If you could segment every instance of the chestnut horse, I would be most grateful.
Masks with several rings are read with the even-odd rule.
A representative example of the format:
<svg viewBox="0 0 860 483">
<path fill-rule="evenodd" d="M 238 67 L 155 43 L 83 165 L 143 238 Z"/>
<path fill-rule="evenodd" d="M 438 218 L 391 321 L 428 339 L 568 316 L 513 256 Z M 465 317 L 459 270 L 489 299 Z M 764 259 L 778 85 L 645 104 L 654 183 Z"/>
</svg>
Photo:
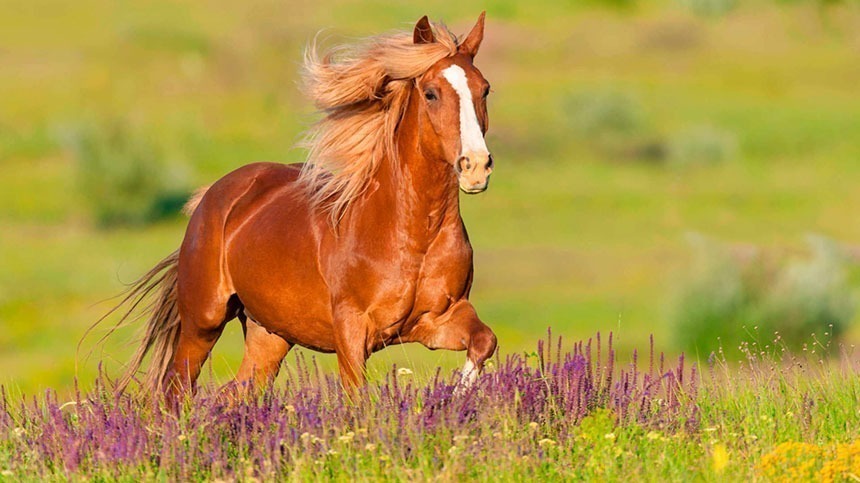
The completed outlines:
<svg viewBox="0 0 860 483">
<path fill-rule="evenodd" d="M 374 352 L 393 344 L 419 342 L 431 349 L 467 350 L 463 381 L 471 383 L 496 348 L 496 338 L 468 300 L 473 276 L 473 253 L 459 210 L 458 188 L 468 194 L 485 191 L 494 163 L 483 138 L 488 126 L 486 100 L 490 86 L 472 62 L 483 39 L 484 14 L 461 42 L 442 25 L 420 19 L 412 32 L 376 37 L 361 45 L 336 49 L 320 59 L 312 45 L 307 51 L 304 69 L 307 92 L 325 117 L 311 129 L 306 143 L 310 153 L 306 164 L 257 163 L 241 167 L 195 195 L 185 208 L 190 218 L 182 246 L 134 284 L 124 301 L 133 305 L 120 322 L 127 320 L 134 308 L 153 296 L 142 343 L 117 387 L 121 390 L 135 377 L 148 351 L 153 353 L 142 385 L 148 389 L 192 389 L 206 359 L 228 321 L 238 317 L 245 333 L 245 355 L 236 377 L 244 385 L 270 383 L 293 345 L 336 354 L 343 384 L 353 388 L 364 383 L 366 359 Z"/>
</svg>

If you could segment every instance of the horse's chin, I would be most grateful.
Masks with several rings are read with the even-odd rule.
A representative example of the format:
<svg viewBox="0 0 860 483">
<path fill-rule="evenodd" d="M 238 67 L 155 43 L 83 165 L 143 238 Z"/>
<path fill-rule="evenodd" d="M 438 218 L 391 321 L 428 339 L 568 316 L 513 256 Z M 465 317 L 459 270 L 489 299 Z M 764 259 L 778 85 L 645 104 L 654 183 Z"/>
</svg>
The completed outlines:
<svg viewBox="0 0 860 483">
<path fill-rule="evenodd" d="M 485 184 L 484 186 L 476 188 L 466 188 L 462 186 L 460 186 L 460 190 L 464 193 L 472 195 L 481 193 L 487 190 L 488 184 Z"/>
</svg>

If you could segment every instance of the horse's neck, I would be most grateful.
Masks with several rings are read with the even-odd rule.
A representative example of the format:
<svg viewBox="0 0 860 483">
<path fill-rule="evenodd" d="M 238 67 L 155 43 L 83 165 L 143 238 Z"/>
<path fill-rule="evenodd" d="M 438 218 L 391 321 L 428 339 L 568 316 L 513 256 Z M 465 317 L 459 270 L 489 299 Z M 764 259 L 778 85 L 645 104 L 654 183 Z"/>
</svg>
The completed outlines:
<svg viewBox="0 0 860 483">
<path fill-rule="evenodd" d="M 418 145 L 417 125 L 414 115 L 407 114 L 397 134 L 398 159 L 384 162 L 377 173 L 378 192 L 377 201 L 384 206 L 377 207 L 386 211 L 386 216 L 390 217 L 391 225 L 407 232 L 416 241 L 422 239 L 429 241 L 441 230 L 448 227 L 461 225 L 457 180 L 450 165 L 443 160 L 427 158 Z"/>
</svg>

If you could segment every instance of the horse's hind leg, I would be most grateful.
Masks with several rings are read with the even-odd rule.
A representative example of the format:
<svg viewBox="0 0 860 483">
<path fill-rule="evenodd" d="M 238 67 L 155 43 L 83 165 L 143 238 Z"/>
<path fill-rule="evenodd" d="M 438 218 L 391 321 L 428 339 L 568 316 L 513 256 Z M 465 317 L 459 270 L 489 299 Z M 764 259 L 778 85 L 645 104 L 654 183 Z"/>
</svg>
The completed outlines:
<svg viewBox="0 0 860 483">
<path fill-rule="evenodd" d="M 270 332 L 249 317 L 241 317 L 245 334 L 244 356 L 235 380 L 241 390 L 246 391 L 253 387 L 266 387 L 275 379 L 279 371 L 281 362 L 287 354 L 291 347 L 289 343 L 278 335 Z"/>
<path fill-rule="evenodd" d="M 202 367 L 211 351 L 221 334 L 224 326 L 223 322 L 210 328 L 203 328 L 187 323 L 183 319 L 172 371 L 168 385 L 175 394 L 180 394 L 186 389 L 194 389 Z"/>
<path fill-rule="evenodd" d="M 188 293 L 180 297 L 180 334 L 173 362 L 173 369 L 170 375 L 169 386 L 176 395 L 187 389 L 194 390 L 202 367 L 220 336 L 227 322 L 235 318 L 242 305 L 235 296 L 221 297 L 212 296 L 208 298 L 202 297 L 190 297 Z"/>
</svg>

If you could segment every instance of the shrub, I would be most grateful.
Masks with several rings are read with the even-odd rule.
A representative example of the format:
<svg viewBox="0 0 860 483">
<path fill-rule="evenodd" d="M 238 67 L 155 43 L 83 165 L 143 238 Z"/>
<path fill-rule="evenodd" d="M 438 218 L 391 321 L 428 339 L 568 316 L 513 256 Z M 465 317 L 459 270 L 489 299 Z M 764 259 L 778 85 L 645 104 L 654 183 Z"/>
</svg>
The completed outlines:
<svg viewBox="0 0 860 483">
<path fill-rule="evenodd" d="M 737 138 L 732 132 L 709 125 L 695 125 L 666 136 L 655 133 L 642 106 L 635 98 L 625 93 L 610 90 L 604 91 L 581 92 L 570 97 L 566 104 L 570 132 L 584 143 L 593 147 L 602 154 L 613 158 L 666 163 L 671 166 L 679 167 L 717 164 L 731 159 L 737 154 L 738 146 Z"/>
<path fill-rule="evenodd" d="M 725 246 L 700 236 L 692 237 L 694 259 L 675 295 L 672 318 L 679 343 L 685 348 L 698 350 L 700 355 L 722 348 L 736 355 L 744 342 L 751 342 L 762 347 L 799 348 L 811 340 L 824 341 L 841 336 L 853 318 L 856 309 L 846 274 L 846 261 L 836 244 L 822 237 L 809 237 L 810 256 L 782 263 L 756 251 L 740 256 Z"/>
<path fill-rule="evenodd" d="M 644 112 L 640 104 L 630 95 L 618 91 L 602 90 L 600 91 L 582 92 L 570 97 L 566 105 L 571 132 L 604 154 L 612 155 L 623 154 L 637 151 L 642 135 L 648 126 Z"/>
<path fill-rule="evenodd" d="M 571 126 L 578 135 L 590 138 L 594 137 L 623 136 L 631 134 L 644 126 L 645 122 L 643 111 L 640 105 L 634 98 L 627 94 L 615 91 L 582 92 L 572 97 L 569 102 Z"/>
<path fill-rule="evenodd" d="M 176 212 L 187 195 L 182 176 L 177 170 L 169 171 L 165 165 L 161 151 L 155 144 L 123 122 L 116 122 L 108 124 L 84 126 L 72 132 L 66 140 L 75 156 L 78 186 L 97 223 L 102 226 L 147 223 Z"/>
<path fill-rule="evenodd" d="M 850 288 L 847 283 L 845 255 L 832 240 L 819 236 L 810 236 L 808 241 L 812 255 L 807 259 L 795 260 L 790 262 L 774 281 L 772 288 L 762 302 L 760 319 L 765 327 L 778 330 L 783 337 L 792 340 L 803 340 L 813 333 L 827 332 L 827 336 L 837 337 L 842 334 L 854 315 L 855 305 Z"/>
<path fill-rule="evenodd" d="M 735 156 L 737 151 L 737 141 L 735 135 L 730 132 L 708 125 L 692 126 L 676 133 L 667 142 L 668 160 L 671 165 L 678 166 L 708 165 L 720 163 L 729 160 Z"/>
<path fill-rule="evenodd" d="M 674 298 L 673 317 L 677 338 L 681 346 L 708 352 L 715 349 L 720 340 L 739 339 L 731 337 L 741 330 L 749 315 L 754 304 L 754 288 L 747 283 L 752 278 L 744 273 L 745 267 L 737 262 L 728 248 L 708 238 L 694 234 L 689 239 L 693 252 L 693 260 Z"/>
</svg>

